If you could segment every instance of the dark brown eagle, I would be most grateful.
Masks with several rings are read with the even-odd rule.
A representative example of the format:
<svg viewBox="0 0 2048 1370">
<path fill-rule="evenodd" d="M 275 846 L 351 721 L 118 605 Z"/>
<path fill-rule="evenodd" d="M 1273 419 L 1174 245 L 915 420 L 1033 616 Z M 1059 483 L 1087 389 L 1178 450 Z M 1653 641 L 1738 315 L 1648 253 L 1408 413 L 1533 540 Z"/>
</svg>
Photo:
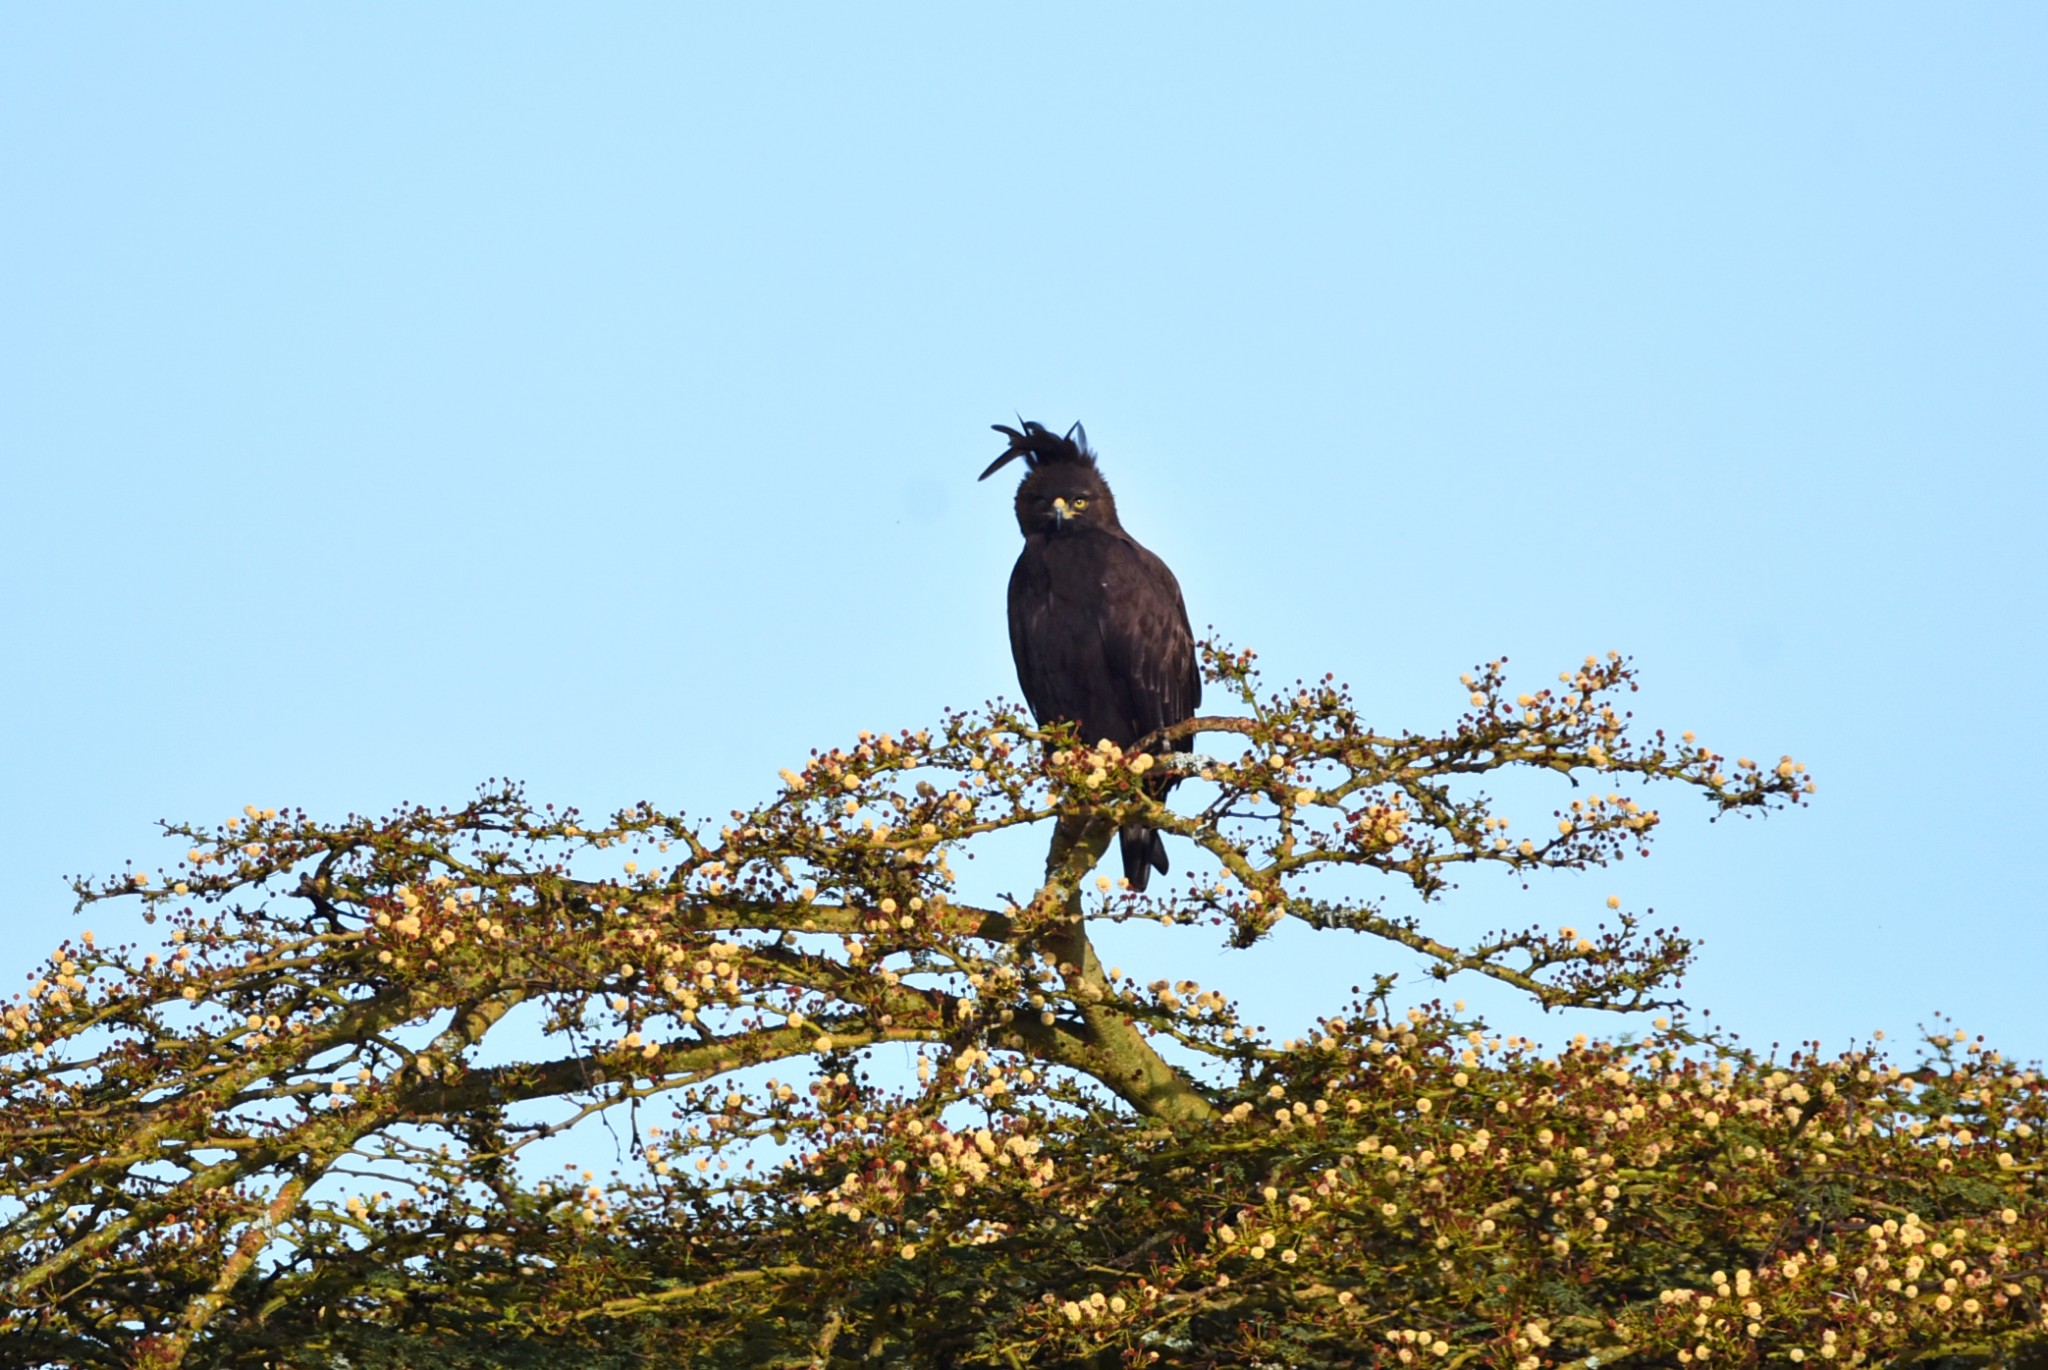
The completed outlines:
<svg viewBox="0 0 2048 1370">
<path fill-rule="evenodd" d="M 1022 421 L 1022 431 L 995 424 L 1010 445 L 981 475 L 982 480 L 1020 456 L 1029 469 L 1017 490 L 1014 509 L 1026 543 L 1008 582 L 1008 617 L 1014 661 L 1025 698 L 1038 722 L 1071 721 L 1085 746 L 1106 739 L 1126 748 L 1158 730 L 1194 716 L 1202 690 L 1189 622 L 1177 581 L 1166 565 L 1121 527 L 1114 499 L 1078 422 L 1062 438 L 1036 423 Z M 1162 837 L 1155 828 L 1131 824 L 1119 832 L 1125 873 L 1133 889 L 1145 890 L 1151 871 L 1169 870 Z M 1162 799 L 1177 779 L 1163 774 L 1147 781 L 1149 792 Z M 1185 736 L 1158 750 L 1191 751 L 1193 739 Z"/>
</svg>

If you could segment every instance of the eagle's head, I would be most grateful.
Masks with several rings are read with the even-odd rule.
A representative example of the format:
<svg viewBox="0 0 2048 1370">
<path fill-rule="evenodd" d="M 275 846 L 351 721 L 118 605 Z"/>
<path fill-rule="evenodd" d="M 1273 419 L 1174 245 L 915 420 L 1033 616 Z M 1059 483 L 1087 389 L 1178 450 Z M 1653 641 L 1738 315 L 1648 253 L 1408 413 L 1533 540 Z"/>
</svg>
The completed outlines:
<svg viewBox="0 0 2048 1370">
<path fill-rule="evenodd" d="M 1029 470 L 1017 489 L 1015 507 L 1020 529 L 1028 537 L 1038 534 L 1058 534 L 1087 528 L 1120 529 L 1113 496 L 1098 468 L 1081 425 L 1077 422 L 1064 437 L 1056 435 L 1038 423 L 1022 420 L 1022 432 L 1002 425 L 991 426 L 1010 437 L 1009 447 L 980 475 L 983 480 L 1012 460 L 1022 456 Z"/>
</svg>

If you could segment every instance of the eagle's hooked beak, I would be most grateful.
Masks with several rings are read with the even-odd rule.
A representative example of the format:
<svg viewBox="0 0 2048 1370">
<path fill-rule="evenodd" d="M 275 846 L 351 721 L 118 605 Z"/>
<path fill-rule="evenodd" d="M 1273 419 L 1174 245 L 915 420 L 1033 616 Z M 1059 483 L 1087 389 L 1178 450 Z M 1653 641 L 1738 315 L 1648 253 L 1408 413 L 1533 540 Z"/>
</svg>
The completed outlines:
<svg viewBox="0 0 2048 1370">
<path fill-rule="evenodd" d="M 1063 525 L 1071 516 L 1067 501 L 1062 497 L 1056 497 L 1051 504 L 1057 523 Z"/>
</svg>

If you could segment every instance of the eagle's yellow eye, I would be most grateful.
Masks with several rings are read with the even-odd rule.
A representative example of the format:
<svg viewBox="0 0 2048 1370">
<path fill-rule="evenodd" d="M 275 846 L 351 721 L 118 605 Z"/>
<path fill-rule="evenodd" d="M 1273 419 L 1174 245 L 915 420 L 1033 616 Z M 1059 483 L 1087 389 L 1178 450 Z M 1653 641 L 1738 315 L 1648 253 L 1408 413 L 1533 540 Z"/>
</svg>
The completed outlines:
<svg viewBox="0 0 2048 1370">
<path fill-rule="evenodd" d="M 1077 511 L 1085 509 L 1088 503 L 1087 499 L 1083 498 L 1076 498 L 1070 502 L 1070 507 Z"/>
</svg>

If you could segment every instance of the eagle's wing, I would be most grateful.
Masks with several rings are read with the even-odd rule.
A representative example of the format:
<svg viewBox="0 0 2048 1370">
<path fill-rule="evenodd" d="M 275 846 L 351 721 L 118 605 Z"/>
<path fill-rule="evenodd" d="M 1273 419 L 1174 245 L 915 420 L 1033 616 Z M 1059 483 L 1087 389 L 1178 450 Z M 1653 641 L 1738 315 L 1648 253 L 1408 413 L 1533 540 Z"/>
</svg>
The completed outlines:
<svg viewBox="0 0 2048 1370">
<path fill-rule="evenodd" d="M 1033 564 L 1032 549 L 1028 547 L 1013 568 L 1008 587 L 1008 627 L 1014 662 L 1020 686 L 1035 717 L 1043 722 L 1049 715 L 1050 698 L 1043 682 L 1045 674 L 1041 654 L 1033 650 L 1034 640 L 1043 637 L 1049 606 L 1042 569 Z"/>
<path fill-rule="evenodd" d="M 1192 716 L 1199 703 L 1200 684 L 1191 631 L 1178 583 L 1160 558 L 1125 536 L 1104 563 L 1103 644 L 1108 676 L 1117 683 L 1125 712 L 1127 744 Z M 1169 862 L 1161 832 L 1140 823 L 1129 823 L 1119 830 L 1122 863 L 1130 888 L 1143 892 L 1153 872 L 1168 873 Z M 1163 799 L 1176 782 L 1172 776 L 1149 777 L 1145 788 L 1155 799 Z M 1190 751 L 1193 739 L 1189 736 L 1170 744 L 1173 751 Z"/>
<path fill-rule="evenodd" d="M 1130 742 L 1193 716 L 1200 703 L 1201 685 L 1191 630 L 1178 582 L 1163 561 L 1135 541 L 1124 538 L 1106 560 L 1103 608 L 1103 646 L 1110 673 L 1122 686 Z M 1174 750 L 1189 750 L 1192 738 L 1176 742 Z"/>
</svg>

